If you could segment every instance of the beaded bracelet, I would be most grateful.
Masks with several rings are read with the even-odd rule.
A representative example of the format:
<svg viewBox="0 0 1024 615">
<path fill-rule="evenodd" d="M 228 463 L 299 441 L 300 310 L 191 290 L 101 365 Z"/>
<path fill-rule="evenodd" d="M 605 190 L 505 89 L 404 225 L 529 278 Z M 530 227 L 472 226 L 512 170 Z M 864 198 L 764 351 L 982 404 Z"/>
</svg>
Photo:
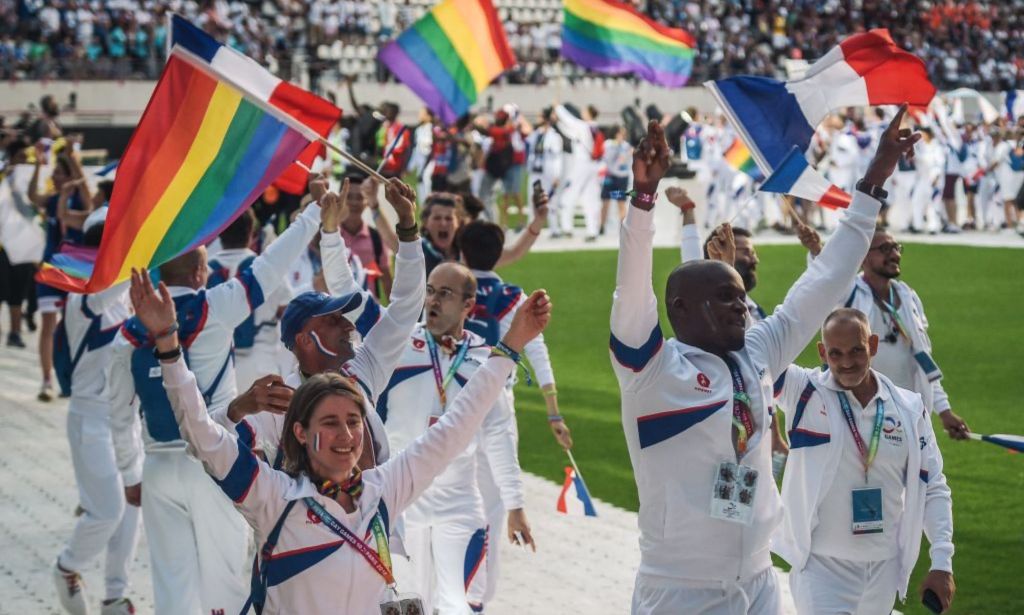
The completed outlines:
<svg viewBox="0 0 1024 615">
<path fill-rule="evenodd" d="M 415 238 L 419 230 L 418 226 L 414 223 L 408 227 L 402 227 L 397 224 L 395 225 L 396 235 L 402 241 L 411 240 Z"/>
<path fill-rule="evenodd" d="M 629 195 L 635 204 L 646 205 L 653 205 L 655 202 L 657 197 L 657 193 L 646 193 L 633 190 L 626 194 Z"/>
</svg>

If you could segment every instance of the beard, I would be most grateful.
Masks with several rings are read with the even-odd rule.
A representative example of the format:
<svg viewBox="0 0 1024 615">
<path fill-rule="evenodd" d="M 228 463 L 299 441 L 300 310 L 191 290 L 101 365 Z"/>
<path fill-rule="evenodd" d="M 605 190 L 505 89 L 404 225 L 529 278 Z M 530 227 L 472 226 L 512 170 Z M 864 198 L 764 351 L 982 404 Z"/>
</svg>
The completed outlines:
<svg viewBox="0 0 1024 615">
<path fill-rule="evenodd" d="M 745 291 L 749 293 L 757 286 L 757 275 L 756 271 L 752 270 L 748 264 L 738 264 L 734 267 L 739 274 L 743 282 Z"/>
</svg>

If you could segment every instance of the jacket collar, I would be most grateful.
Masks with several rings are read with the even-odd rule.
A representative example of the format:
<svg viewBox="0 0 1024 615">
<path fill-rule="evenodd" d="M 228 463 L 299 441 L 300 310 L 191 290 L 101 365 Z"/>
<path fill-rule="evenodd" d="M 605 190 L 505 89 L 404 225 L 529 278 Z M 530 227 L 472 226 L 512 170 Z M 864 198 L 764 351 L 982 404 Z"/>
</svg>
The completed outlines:
<svg viewBox="0 0 1024 615">
<path fill-rule="evenodd" d="M 878 390 L 875 396 L 884 402 L 888 402 L 892 400 L 891 387 L 891 382 L 881 374 L 872 368 L 871 371 L 874 375 L 878 386 Z M 818 372 L 818 382 L 822 387 L 834 392 L 844 391 L 848 390 L 840 386 L 836 381 L 830 369 Z"/>
</svg>

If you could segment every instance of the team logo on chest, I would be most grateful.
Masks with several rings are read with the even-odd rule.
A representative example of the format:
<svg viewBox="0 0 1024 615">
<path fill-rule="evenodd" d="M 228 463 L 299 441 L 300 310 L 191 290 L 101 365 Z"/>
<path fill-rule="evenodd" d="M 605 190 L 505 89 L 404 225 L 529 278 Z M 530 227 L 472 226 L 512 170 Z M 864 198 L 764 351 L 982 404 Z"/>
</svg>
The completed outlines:
<svg viewBox="0 0 1024 615">
<path fill-rule="evenodd" d="M 699 372 L 696 378 L 698 386 L 694 387 L 697 391 L 710 394 L 712 392 L 710 388 L 711 384 L 710 379 L 703 372 Z"/>
<path fill-rule="evenodd" d="M 882 427 L 883 436 L 886 440 L 894 444 L 901 444 L 903 441 L 903 430 L 902 425 L 898 418 L 894 416 L 886 416 L 883 421 L 883 429 Z"/>
<path fill-rule="evenodd" d="M 307 515 L 307 524 L 320 524 L 322 521 L 320 517 L 311 509 L 307 508 L 306 517 Z"/>
<path fill-rule="evenodd" d="M 413 339 L 413 346 L 414 350 L 421 351 L 424 349 L 425 345 L 425 341 L 423 340 L 417 339 Z"/>
</svg>

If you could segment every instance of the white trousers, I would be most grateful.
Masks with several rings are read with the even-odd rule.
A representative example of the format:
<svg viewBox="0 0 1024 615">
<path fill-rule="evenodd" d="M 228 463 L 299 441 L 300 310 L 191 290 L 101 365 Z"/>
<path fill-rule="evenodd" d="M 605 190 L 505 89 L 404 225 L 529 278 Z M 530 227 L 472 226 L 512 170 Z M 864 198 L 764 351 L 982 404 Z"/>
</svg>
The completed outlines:
<svg viewBox="0 0 1024 615">
<path fill-rule="evenodd" d="M 500 542 L 506 540 L 507 509 L 501 498 L 499 488 L 495 482 L 486 456 L 481 449 L 477 452 L 477 483 L 482 497 L 487 524 L 488 542 L 489 547 L 486 552 L 485 561 L 486 574 L 478 576 L 469 590 L 470 603 L 485 605 L 494 599 L 500 576 Z M 518 434 L 517 423 L 514 419 L 510 424 L 513 432 L 512 437 L 517 449 L 518 447 Z M 510 398 L 510 407 L 514 407 L 511 390 L 505 392 Z"/>
<path fill-rule="evenodd" d="M 128 587 L 130 567 L 136 550 L 140 513 L 139 508 L 126 505 L 122 483 L 116 462 L 108 417 L 77 414 L 72 411 L 67 416 L 67 432 L 82 514 L 78 518 L 71 536 L 59 556 L 59 564 L 67 570 L 80 571 L 106 550 L 105 575 L 105 600 L 112 600 L 123 597 Z M 69 404 L 73 411 L 75 402 L 73 398 Z"/>
<path fill-rule="evenodd" d="M 632 600 L 632 615 L 674 615 L 689 614 L 712 615 L 779 615 L 781 611 L 781 596 L 775 569 L 769 566 L 765 571 L 742 583 L 728 582 L 720 583 L 697 581 L 683 583 L 673 580 L 638 574 Z"/>
<path fill-rule="evenodd" d="M 940 226 L 945 220 L 945 214 L 936 187 L 926 180 L 919 180 L 914 185 L 911 198 L 913 226 L 918 230 L 927 230 L 927 222 L 926 217 L 927 211 L 931 209 L 940 222 Z"/>
<path fill-rule="evenodd" d="M 571 232 L 574 226 L 574 216 L 577 205 L 582 204 L 585 223 L 585 237 L 596 237 L 600 229 L 601 200 L 600 195 L 600 183 L 598 179 L 598 165 L 587 162 L 583 164 L 575 162 L 568 177 L 564 180 L 566 184 L 562 193 L 559 198 L 559 209 L 560 223 L 563 232 Z"/>
<path fill-rule="evenodd" d="M 182 451 L 157 451 L 146 454 L 143 471 L 142 504 L 144 523 L 150 550 L 156 615 L 207 615 L 220 612 L 227 614 L 239 612 L 249 593 L 248 580 L 244 572 L 248 543 L 248 526 L 227 497 L 207 474 L 199 462 Z"/>
<path fill-rule="evenodd" d="M 471 615 L 467 594 L 468 588 L 476 582 L 478 575 L 485 574 L 483 562 L 487 550 L 487 538 L 486 529 L 479 526 L 479 519 L 465 518 L 448 518 L 429 525 L 419 524 L 406 517 L 403 541 L 408 558 L 395 557 L 393 563 L 395 577 L 401 592 L 413 592 L 422 596 L 425 613 L 433 613 L 435 608 L 440 615 Z"/>
<path fill-rule="evenodd" d="M 899 585 L 899 563 L 897 558 L 878 562 L 856 562 L 819 555 L 811 554 L 802 571 L 791 570 L 790 584 L 798 615 L 886 615 L 891 613 Z"/>
</svg>

